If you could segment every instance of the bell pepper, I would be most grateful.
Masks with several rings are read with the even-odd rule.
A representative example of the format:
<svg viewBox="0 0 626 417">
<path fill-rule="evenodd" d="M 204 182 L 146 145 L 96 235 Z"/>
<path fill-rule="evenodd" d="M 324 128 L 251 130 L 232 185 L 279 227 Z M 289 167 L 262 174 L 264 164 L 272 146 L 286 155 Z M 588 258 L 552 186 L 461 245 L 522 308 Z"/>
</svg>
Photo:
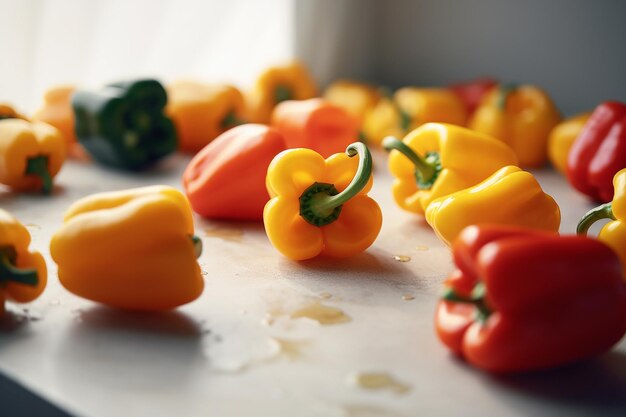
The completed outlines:
<svg viewBox="0 0 626 417">
<path fill-rule="evenodd" d="M 43 256 L 38 252 L 32 252 L 28 250 L 31 238 L 27 229 L 6 211 L 0 209 L 0 317 L 4 312 L 6 300 L 22 303 L 29 302 L 37 298 L 45 289 L 47 281 L 47 269 Z"/>
<path fill-rule="evenodd" d="M 558 232 L 560 224 L 560 209 L 554 199 L 543 191 L 533 175 L 515 166 L 507 166 L 499 170 L 479 184 L 474 186 L 431 201 L 425 213 L 426 220 L 440 238 L 446 245 L 450 245 L 463 229 L 470 225 L 487 223 L 503 225 L 513 225 L 554 232 Z"/>
<path fill-rule="evenodd" d="M 621 339 L 626 331 L 626 285 L 622 280 L 622 272 L 617 257 L 607 246 L 596 240 L 575 236 L 560 236 L 556 234 L 502 226 L 472 226 L 465 229 L 453 246 L 454 259 L 458 268 L 444 283 L 445 290 L 436 310 L 435 323 L 439 338 L 447 347 L 476 367 L 493 372 L 519 372 L 540 370 L 559 366 L 591 357 L 607 351 Z"/>
<path fill-rule="evenodd" d="M 167 97 L 166 91 L 157 80 L 136 80 L 111 84 L 99 90 L 92 91 L 78 90 L 72 95 L 72 105 L 75 113 L 76 135 L 80 142 L 91 156 L 100 163 L 122 169 L 135 170 L 141 169 L 174 152 L 176 148 L 176 133 L 173 123 L 164 113 Z"/>
<path fill-rule="evenodd" d="M 330 102 L 344 109 L 357 119 L 359 126 L 362 126 L 366 116 L 376 105 L 381 98 L 381 94 L 380 89 L 372 85 L 360 82 L 348 80 L 340 80 L 331 84 L 324 92 L 324 98 Z"/>
<path fill-rule="evenodd" d="M 63 226 L 53 235 L 50 245 L 51 256 L 58 265 L 58 274 L 61 284 L 69 291 L 78 296 L 113 307 L 131 310 L 154 311 L 167 310 L 192 301 L 201 295 L 204 285 L 200 268 L 196 260 L 202 249 L 201 240 L 195 236 L 191 210 L 187 199 L 176 189 L 166 186 L 152 186 L 141 188 L 95 194 L 84 198 L 74 203 L 65 214 Z"/>
<path fill-rule="evenodd" d="M 229 85 L 210 85 L 189 81 L 180 81 L 167 86 L 168 100 L 167 111 L 176 127 L 180 149 L 187 152 L 196 153 L 205 146 L 225 131 L 243 122 L 243 118 L 245 107 L 243 95 L 237 88 Z"/>
<path fill-rule="evenodd" d="M 545 163 L 547 156 L 547 143 L 549 134 L 553 127 L 559 123 L 561 117 L 558 110 L 546 92 L 534 86 L 519 86 L 503 85 L 489 93 L 475 112 L 469 122 L 468 128 L 488 134 L 503 141 L 512 147 L 516 153 L 521 167 L 539 167 Z"/>
<path fill-rule="evenodd" d="M 272 115 L 271 126 L 275 128 L 283 135 L 287 148 L 309 148 L 319 153 L 325 158 L 335 153 L 341 152 L 350 144 L 357 140 L 359 135 L 357 120 L 342 108 L 320 98 L 297 101 L 291 100 L 280 103 L 275 109 Z"/>
<path fill-rule="evenodd" d="M 393 185 L 393 195 L 396 202 L 400 207 L 408 211 L 422 214 L 432 200 L 472 186 L 479 183 L 502 167 L 518 163 L 513 151 L 505 144 L 488 136 L 457 126 L 444 124 L 428 123 L 414 130 L 401 141 L 392 137 L 386 138 L 382 145 L 391 152 L 389 159 L 389 168 L 395 179 Z"/>
<path fill-rule="evenodd" d="M 406 87 L 397 90 L 393 96 L 379 101 L 378 105 L 369 113 L 363 127 L 363 134 L 374 143 L 381 143 L 386 136 L 402 136 L 423 124 L 431 122 L 446 123 L 458 125 L 465 125 L 467 114 L 464 104 L 452 91 L 442 88 L 426 88 Z"/>
<path fill-rule="evenodd" d="M 53 186 L 53 177 L 58 173 L 62 166 L 65 158 L 65 144 L 62 135 L 56 128 L 41 122 L 35 122 L 31 123 L 20 119 L 5 119 L 0 121 L 0 182 L 18 191 L 35 190 L 40 190 L 47 194 L 51 193 Z"/>
<path fill-rule="evenodd" d="M 7 119 L 20 119 L 27 120 L 27 118 L 19 113 L 15 111 L 13 107 L 7 104 L 1 104 L 0 102 L 0 120 Z"/>
<path fill-rule="evenodd" d="M 311 149 L 292 149 L 284 151 L 277 155 L 268 168 L 267 181 L 268 192 L 272 198 L 264 208 L 264 224 L 269 240 L 283 255 L 294 260 L 305 260 L 321 255 L 332 257 L 348 257 L 365 250 L 375 241 L 382 224 L 382 213 L 377 203 L 366 195 L 372 184 L 372 162 L 370 153 L 366 146 L 361 142 L 349 145 L 345 154 L 336 154 L 326 159 Z M 358 161 L 351 157 L 359 155 Z"/>
<path fill-rule="evenodd" d="M 457 83 L 448 86 L 462 101 L 465 104 L 468 115 L 473 114 L 476 109 L 480 104 L 484 96 L 497 86 L 498 82 L 494 79 L 490 77 L 482 77 L 469 81 Z"/>
<path fill-rule="evenodd" d="M 548 143 L 548 155 L 551 162 L 556 169 L 566 176 L 568 154 L 575 140 L 582 130 L 587 121 L 591 113 L 583 113 L 563 121 L 553 128 L 549 136 Z"/>
<path fill-rule="evenodd" d="M 598 238 L 614 250 L 621 260 L 624 269 L 626 272 L 626 168 L 618 172 L 615 176 L 613 182 L 615 193 L 612 202 L 606 203 L 589 211 L 581 220 L 578 225 L 577 230 L 578 234 L 586 235 L 591 225 L 600 220 L 605 219 L 610 219 L 611 221 L 603 226 L 599 234 Z"/>
<path fill-rule="evenodd" d="M 318 93 L 316 84 L 312 77 L 304 65 L 296 60 L 292 62 L 281 66 L 271 67 L 264 71 L 256 81 L 254 88 L 248 97 L 248 120 L 257 123 L 269 123 L 275 106 L 280 103 L 287 100 L 303 100 L 316 97 Z"/>
<path fill-rule="evenodd" d="M 190 162 L 183 174 L 183 184 L 193 210 L 204 217 L 213 218 L 248 220 L 261 220 L 263 216 L 263 209 L 269 198 L 265 182 L 266 174 L 271 161 L 280 152 L 286 149 L 283 137 L 273 128 L 258 124 L 244 124 L 231 129 L 222 134 L 198 153 Z"/>
<path fill-rule="evenodd" d="M 614 175 L 626 166 L 626 104 L 619 102 L 605 102 L 595 109 L 580 134 L 574 142 L 568 156 L 567 169 L 567 176 L 570 183 L 579 191 L 589 196 L 596 201 L 605 202 L 611 201 L 614 192 L 612 180 Z"/>
</svg>

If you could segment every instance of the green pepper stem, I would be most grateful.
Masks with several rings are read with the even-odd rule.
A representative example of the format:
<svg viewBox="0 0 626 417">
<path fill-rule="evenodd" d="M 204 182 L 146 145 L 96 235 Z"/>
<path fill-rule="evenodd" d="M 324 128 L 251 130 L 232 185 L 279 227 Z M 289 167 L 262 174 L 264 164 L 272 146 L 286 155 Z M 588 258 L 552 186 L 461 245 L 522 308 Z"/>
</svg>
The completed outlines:
<svg viewBox="0 0 626 417">
<path fill-rule="evenodd" d="M 17 268 L 12 262 L 12 257 L 5 251 L 0 251 L 0 287 L 7 281 L 11 281 L 26 285 L 36 286 L 38 283 L 37 269 L 25 269 Z"/>
<path fill-rule="evenodd" d="M 505 84 L 500 87 L 498 95 L 496 104 L 497 108 L 502 111 L 506 111 L 506 105 L 508 98 L 509 94 L 511 94 L 516 88 L 517 90 L 517 85 L 513 83 Z"/>
<path fill-rule="evenodd" d="M 35 175 L 41 178 L 42 182 L 42 189 L 43 193 L 48 194 L 52 191 L 53 184 L 51 175 L 48 169 L 48 156 L 36 156 L 38 157 L 28 158 L 25 174 L 30 175 Z"/>
<path fill-rule="evenodd" d="M 235 111 L 234 110 L 230 112 L 226 115 L 226 116 L 222 121 L 221 126 L 224 130 L 225 129 L 236 126 L 247 123 L 246 122 L 246 121 L 242 119 L 237 116 Z"/>
<path fill-rule="evenodd" d="M 587 212 L 580 221 L 577 226 L 576 233 L 580 235 L 586 235 L 591 226 L 596 222 L 603 219 L 617 220 L 612 210 L 612 203 L 609 202 L 601 205 Z"/>
<path fill-rule="evenodd" d="M 201 239 L 197 236 L 193 234 L 190 238 L 194 247 L 194 251 L 196 258 L 199 258 L 202 253 L 203 248 L 203 244 Z"/>
<path fill-rule="evenodd" d="M 371 176 L 372 170 L 372 158 L 368 148 L 362 142 L 356 142 L 349 145 L 345 151 L 347 155 L 351 157 L 359 154 L 359 163 L 355 175 L 349 185 L 341 192 L 332 196 L 327 195 L 321 198 L 316 199 L 312 204 L 312 208 L 317 211 L 323 212 L 330 211 L 342 205 L 359 193 L 367 184 Z"/>
<path fill-rule="evenodd" d="M 423 158 L 419 155 L 411 148 L 402 141 L 392 136 L 389 136 L 384 139 L 382 143 L 384 149 L 388 151 L 397 150 L 409 159 L 414 164 L 419 185 L 423 189 L 429 189 L 437 178 L 441 170 L 441 165 L 438 156 L 434 157 L 435 153 L 431 153 L 432 157 Z"/>
<path fill-rule="evenodd" d="M 477 319 L 482 322 L 485 322 L 492 313 L 492 310 L 487 305 L 485 300 L 486 296 L 486 287 L 482 282 L 478 282 L 474 287 L 469 297 L 463 297 L 458 295 L 453 288 L 446 288 L 441 298 L 447 301 L 471 304 L 477 309 Z"/>
<path fill-rule="evenodd" d="M 281 102 L 293 99 L 292 92 L 290 88 L 286 86 L 282 85 L 279 85 L 275 87 L 274 99 L 276 104 L 281 103 Z"/>
</svg>

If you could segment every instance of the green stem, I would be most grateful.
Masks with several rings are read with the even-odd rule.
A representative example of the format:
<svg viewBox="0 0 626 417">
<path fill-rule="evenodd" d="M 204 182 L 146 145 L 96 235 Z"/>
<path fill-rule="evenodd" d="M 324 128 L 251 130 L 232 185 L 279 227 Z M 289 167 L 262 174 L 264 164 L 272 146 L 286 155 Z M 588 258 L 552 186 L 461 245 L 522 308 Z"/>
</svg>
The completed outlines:
<svg viewBox="0 0 626 417">
<path fill-rule="evenodd" d="M 509 83 L 511 84 L 506 84 L 501 86 L 499 90 L 496 106 L 502 111 L 506 111 L 506 105 L 509 95 L 517 89 L 517 85 L 513 83 Z"/>
<path fill-rule="evenodd" d="M 199 258 L 202 253 L 203 248 L 203 244 L 201 239 L 197 236 L 193 234 L 190 238 L 194 247 L 194 251 L 196 258 Z"/>
<path fill-rule="evenodd" d="M 291 89 L 289 87 L 282 85 L 278 85 L 275 89 L 275 96 L 274 94 L 275 103 L 277 104 L 287 100 L 291 100 L 293 98 Z"/>
<path fill-rule="evenodd" d="M 384 139 L 382 143 L 384 149 L 388 151 L 397 150 L 409 159 L 415 165 L 415 174 L 419 188 L 425 190 L 430 189 L 438 177 L 442 169 L 439 154 L 435 152 L 429 152 L 424 159 L 420 156 L 411 148 L 402 141 L 394 137 L 390 136 Z"/>
<path fill-rule="evenodd" d="M 576 233 L 580 235 L 586 235 L 591 226 L 596 222 L 603 219 L 617 220 L 612 210 L 612 203 L 609 202 L 601 205 L 587 212 L 580 221 L 577 226 Z"/>
<path fill-rule="evenodd" d="M 235 111 L 234 110 L 230 112 L 226 115 L 226 116 L 222 121 L 221 126 L 224 130 L 225 129 L 236 126 L 246 123 L 246 121 L 242 119 L 237 116 Z"/>
<path fill-rule="evenodd" d="M 0 250 L 0 287 L 8 281 L 20 283 L 26 285 L 36 286 L 38 283 L 37 269 L 23 269 L 17 268 L 14 264 L 16 255 L 14 249 L 10 248 L 8 249 Z"/>
<path fill-rule="evenodd" d="M 48 167 L 48 156 L 38 156 L 28 159 L 25 174 L 30 175 L 35 175 L 40 177 L 42 181 L 42 189 L 43 193 L 48 194 L 52 191 L 53 184 L 52 177 L 49 172 Z"/>
<path fill-rule="evenodd" d="M 477 309 L 477 319 L 482 322 L 486 321 L 488 317 L 492 314 L 492 310 L 488 307 L 485 300 L 486 298 L 486 288 L 482 282 L 476 284 L 469 297 L 463 297 L 458 295 L 453 289 L 448 287 L 444 292 L 441 299 L 448 301 L 471 304 Z"/>
<path fill-rule="evenodd" d="M 344 204 L 359 193 L 368 184 L 372 171 L 372 157 L 367 147 L 362 142 L 356 142 L 349 145 L 346 150 L 346 154 L 351 157 L 359 155 L 359 162 L 355 175 L 349 185 L 339 194 L 333 184 L 315 183 L 306 189 L 300 197 L 300 215 L 308 222 L 316 226 L 323 226 L 332 223 L 337 219 Z"/>
</svg>

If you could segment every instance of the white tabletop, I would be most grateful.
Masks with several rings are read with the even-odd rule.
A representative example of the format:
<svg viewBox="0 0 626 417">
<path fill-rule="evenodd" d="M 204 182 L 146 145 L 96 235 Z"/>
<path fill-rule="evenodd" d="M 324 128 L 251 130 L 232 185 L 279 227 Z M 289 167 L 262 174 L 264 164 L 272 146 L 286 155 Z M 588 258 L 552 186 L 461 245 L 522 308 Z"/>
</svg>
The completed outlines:
<svg viewBox="0 0 626 417">
<path fill-rule="evenodd" d="M 49 267 L 49 285 L 42 297 L 29 305 L 9 305 L 14 314 L 3 320 L 0 335 L 0 371 L 69 412 L 90 417 L 138 416 L 350 416 L 483 415 L 504 416 L 535 415 L 626 415 L 626 338 L 612 352 L 585 363 L 542 373 L 512 376 L 493 376 L 474 369 L 449 354 L 434 334 L 433 312 L 441 281 L 453 268 L 449 250 L 440 243 L 424 221 L 395 207 L 390 197 L 390 179 L 382 153 L 376 153 L 376 178 L 372 194 L 383 207 L 384 222 L 380 237 L 367 252 L 345 261 L 319 259 L 297 264 L 281 256 L 268 242 L 261 224 L 196 220 L 197 234 L 203 239 L 204 251 L 199 260 L 206 273 L 206 290 L 198 300 L 167 314 L 135 314 L 107 309 L 72 295 L 60 286 L 48 250 L 49 238 L 62 224 L 62 214 L 72 201 L 95 192 L 162 183 L 180 187 L 180 175 L 188 159 L 177 155 L 150 173 L 129 174 L 74 162 L 68 163 L 59 176 L 54 196 L 16 195 L 0 189 L 0 205 L 27 224 L 33 237 L 32 247 L 44 253 Z M 555 197 L 563 212 L 563 231 L 572 232 L 579 217 L 593 205 L 574 192 L 560 175 L 548 169 L 536 172 L 544 189 Z M 305 308 L 319 309 L 320 305 L 334 308 L 327 324 L 302 316 Z M 371 373 L 391 378 L 377 390 L 355 382 Z"/>
</svg>

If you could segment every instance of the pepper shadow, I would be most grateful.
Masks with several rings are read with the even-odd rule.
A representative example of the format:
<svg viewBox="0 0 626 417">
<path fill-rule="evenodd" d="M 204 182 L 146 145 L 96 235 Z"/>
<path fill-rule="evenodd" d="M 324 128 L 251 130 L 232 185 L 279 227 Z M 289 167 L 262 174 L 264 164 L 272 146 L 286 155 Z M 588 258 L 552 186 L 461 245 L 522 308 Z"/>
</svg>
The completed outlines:
<svg viewBox="0 0 626 417">
<path fill-rule="evenodd" d="M 7 334 L 11 334 L 17 332 L 29 322 L 22 316 L 16 314 L 9 310 L 6 310 L 3 315 L 0 316 L 0 335 Z"/>
</svg>

